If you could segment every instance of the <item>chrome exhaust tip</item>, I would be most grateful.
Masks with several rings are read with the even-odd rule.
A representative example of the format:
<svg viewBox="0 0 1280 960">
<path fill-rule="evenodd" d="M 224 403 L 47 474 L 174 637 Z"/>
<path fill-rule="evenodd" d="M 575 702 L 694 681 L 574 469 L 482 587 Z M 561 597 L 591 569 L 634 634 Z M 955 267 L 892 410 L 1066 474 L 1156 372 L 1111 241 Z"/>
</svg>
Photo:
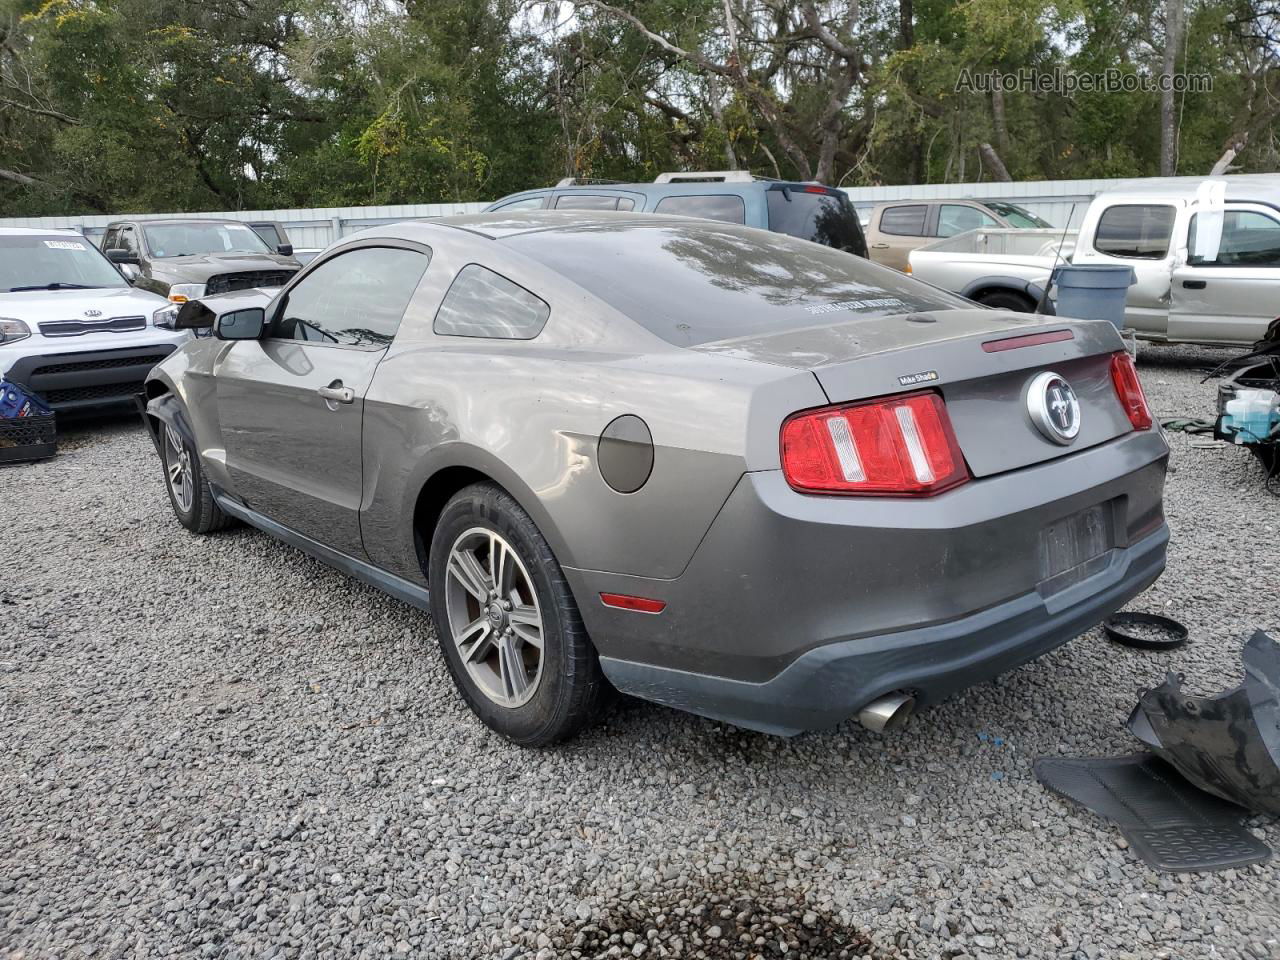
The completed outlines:
<svg viewBox="0 0 1280 960">
<path fill-rule="evenodd" d="M 907 693 L 895 692 L 876 699 L 862 708 L 858 714 L 858 720 L 866 728 L 877 733 L 887 733 L 898 729 L 905 725 L 914 710 L 915 697 Z"/>
</svg>

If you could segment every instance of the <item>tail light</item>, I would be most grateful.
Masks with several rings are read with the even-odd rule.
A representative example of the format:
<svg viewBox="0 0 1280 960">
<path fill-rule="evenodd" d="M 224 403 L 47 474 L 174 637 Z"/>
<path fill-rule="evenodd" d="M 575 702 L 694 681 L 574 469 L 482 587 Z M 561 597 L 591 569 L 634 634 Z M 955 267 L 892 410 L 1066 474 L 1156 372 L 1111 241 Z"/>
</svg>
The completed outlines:
<svg viewBox="0 0 1280 960">
<path fill-rule="evenodd" d="M 955 438 L 942 398 L 934 392 L 917 393 L 815 410 L 793 416 L 783 424 L 781 441 L 783 472 L 790 486 L 803 492 L 889 496 L 931 496 L 964 482 L 970 477 Z"/>
<path fill-rule="evenodd" d="M 1135 364 L 1132 358 L 1127 352 L 1121 351 L 1112 356 L 1110 371 L 1116 393 L 1131 423 L 1135 430 L 1147 430 L 1151 428 L 1153 419 L 1140 383 Z"/>
</svg>

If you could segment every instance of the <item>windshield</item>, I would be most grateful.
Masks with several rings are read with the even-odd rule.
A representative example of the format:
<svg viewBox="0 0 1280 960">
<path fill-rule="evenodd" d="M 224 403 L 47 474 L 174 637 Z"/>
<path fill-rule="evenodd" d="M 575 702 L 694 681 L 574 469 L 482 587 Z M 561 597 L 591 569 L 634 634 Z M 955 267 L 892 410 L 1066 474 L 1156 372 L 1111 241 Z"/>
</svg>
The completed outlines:
<svg viewBox="0 0 1280 960">
<path fill-rule="evenodd" d="M 1013 204 L 993 201 L 983 201 L 985 206 L 1008 221 L 1011 226 L 1027 229 L 1046 228 L 1052 228 L 1053 225 L 1023 208 Z"/>
<path fill-rule="evenodd" d="M 248 226 L 241 224 L 185 222 L 177 224 L 149 225 L 143 227 L 148 248 L 152 257 L 160 259 L 203 254 L 251 253 L 256 254 L 272 252 L 271 248 Z"/>
<path fill-rule="evenodd" d="M 852 254 L 773 233 L 712 221 L 672 221 L 649 225 L 587 226 L 519 234 L 502 241 L 568 278 L 669 343 L 685 346 L 891 315 L 960 308 L 970 304 L 958 297 Z"/>
<path fill-rule="evenodd" d="M 771 187 L 766 194 L 770 230 L 818 243 L 861 256 L 867 257 L 867 248 L 858 219 L 846 196 L 820 187 L 807 185 L 790 187 Z"/>
<path fill-rule="evenodd" d="M 44 235 L 0 236 L 0 291 L 7 292 L 16 289 L 38 289 L 57 286 L 99 288 L 128 286 L 126 281 L 110 262 L 88 241 L 76 235 Z"/>
</svg>

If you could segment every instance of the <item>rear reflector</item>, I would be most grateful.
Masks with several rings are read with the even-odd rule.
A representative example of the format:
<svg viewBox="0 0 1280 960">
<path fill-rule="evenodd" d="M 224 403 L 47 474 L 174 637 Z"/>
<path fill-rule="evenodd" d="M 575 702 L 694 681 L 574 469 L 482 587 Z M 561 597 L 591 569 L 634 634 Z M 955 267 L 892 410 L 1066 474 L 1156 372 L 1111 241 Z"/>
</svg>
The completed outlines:
<svg viewBox="0 0 1280 960">
<path fill-rule="evenodd" d="M 665 608 L 666 602 L 654 599 L 641 597 L 608 593 L 601 593 L 600 598 L 603 604 L 610 607 L 652 614 L 661 613 Z"/>
<path fill-rule="evenodd" d="M 944 402 L 937 393 L 927 391 L 805 412 L 784 422 L 781 439 L 783 472 L 792 487 L 802 492 L 889 496 L 931 496 L 964 482 L 970 477 L 950 424 Z"/>
<path fill-rule="evenodd" d="M 1074 333 L 1070 330 L 1060 330 L 1042 333 L 1018 336 L 984 342 L 981 347 L 985 352 L 992 353 L 1049 343 L 1074 339 Z"/>
<path fill-rule="evenodd" d="M 1111 366 L 1111 376 L 1118 398 L 1135 430 L 1149 430 L 1153 424 L 1153 419 L 1142 389 L 1133 359 L 1127 352 L 1122 351 L 1112 355 Z"/>
</svg>

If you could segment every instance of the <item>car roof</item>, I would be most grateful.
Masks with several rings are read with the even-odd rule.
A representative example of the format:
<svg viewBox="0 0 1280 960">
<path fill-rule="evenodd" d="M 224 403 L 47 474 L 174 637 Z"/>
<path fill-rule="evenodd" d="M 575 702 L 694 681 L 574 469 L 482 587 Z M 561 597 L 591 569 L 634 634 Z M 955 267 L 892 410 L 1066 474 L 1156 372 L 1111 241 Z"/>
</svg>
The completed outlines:
<svg viewBox="0 0 1280 960">
<path fill-rule="evenodd" d="M 878 202 L 873 209 L 877 210 L 884 207 L 900 205 L 919 205 L 935 203 L 962 204 L 984 207 L 988 205 L 989 201 L 985 199 L 972 197 L 928 197 L 920 198 L 904 197 L 904 198 Z M 1012 201 L 998 200 L 994 202 L 1004 203 Z"/>
<path fill-rule="evenodd" d="M 510 202 L 524 197 L 543 196 L 553 193 L 573 193 L 591 195 L 630 193 L 659 197 L 674 196 L 740 195 L 753 191 L 761 192 L 782 187 L 796 188 L 819 187 L 837 193 L 844 193 L 839 188 L 811 181 L 760 179 L 756 180 L 648 182 L 626 183 L 605 182 L 559 186 L 555 185 L 534 188 L 505 195 L 495 200 L 493 204 Z"/>
<path fill-rule="evenodd" d="M 464 214 L 396 224 L 396 228 L 408 228 L 416 225 L 437 225 L 465 230 L 492 239 L 538 231 L 605 225 L 633 224 L 640 226 L 666 222 L 705 222 L 698 219 L 673 215 L 604 211 L 562 210 L 527 210 L 523 211 Z"/>
<path fill-rule="evenodd" d="M 136 223 L 142 225 L 167 224 L 205 224 L 212 223 L 217 224 L 221 223 L 248 226 L 248 222 L 232 218 L 212 217 L 151 217 L 143 215 L 136 217 L 123 217 L 108 224 L 108 228 L 121 223 Z"/>
<path fill-rule="evenodd" d="M 1239 175 L 1208 178 L 1161 178 L 1117 184 L 1115 188 L 1104 190 L 1097 195 L 1111 202 L 1130 198 L 1147 201 L 1157 198 L 1168 198 L 1190 201 L 1196 199 L 1199 190 L 1205 182 L 1219 182 L 1224 183 L 1226 198 L 1237 201 L 1259 200 L 1270 203 L 1280 203 L 1280 175 L 1259 174 L 1255 175 Z"/>
<path fill-rule="evenodd" d="M 52 228 L 0 227 L 0 236 L 64 236 L 69 235 L 77 237 L 82 237 L 79 231 L 69 228 Z"/>
</svg>

